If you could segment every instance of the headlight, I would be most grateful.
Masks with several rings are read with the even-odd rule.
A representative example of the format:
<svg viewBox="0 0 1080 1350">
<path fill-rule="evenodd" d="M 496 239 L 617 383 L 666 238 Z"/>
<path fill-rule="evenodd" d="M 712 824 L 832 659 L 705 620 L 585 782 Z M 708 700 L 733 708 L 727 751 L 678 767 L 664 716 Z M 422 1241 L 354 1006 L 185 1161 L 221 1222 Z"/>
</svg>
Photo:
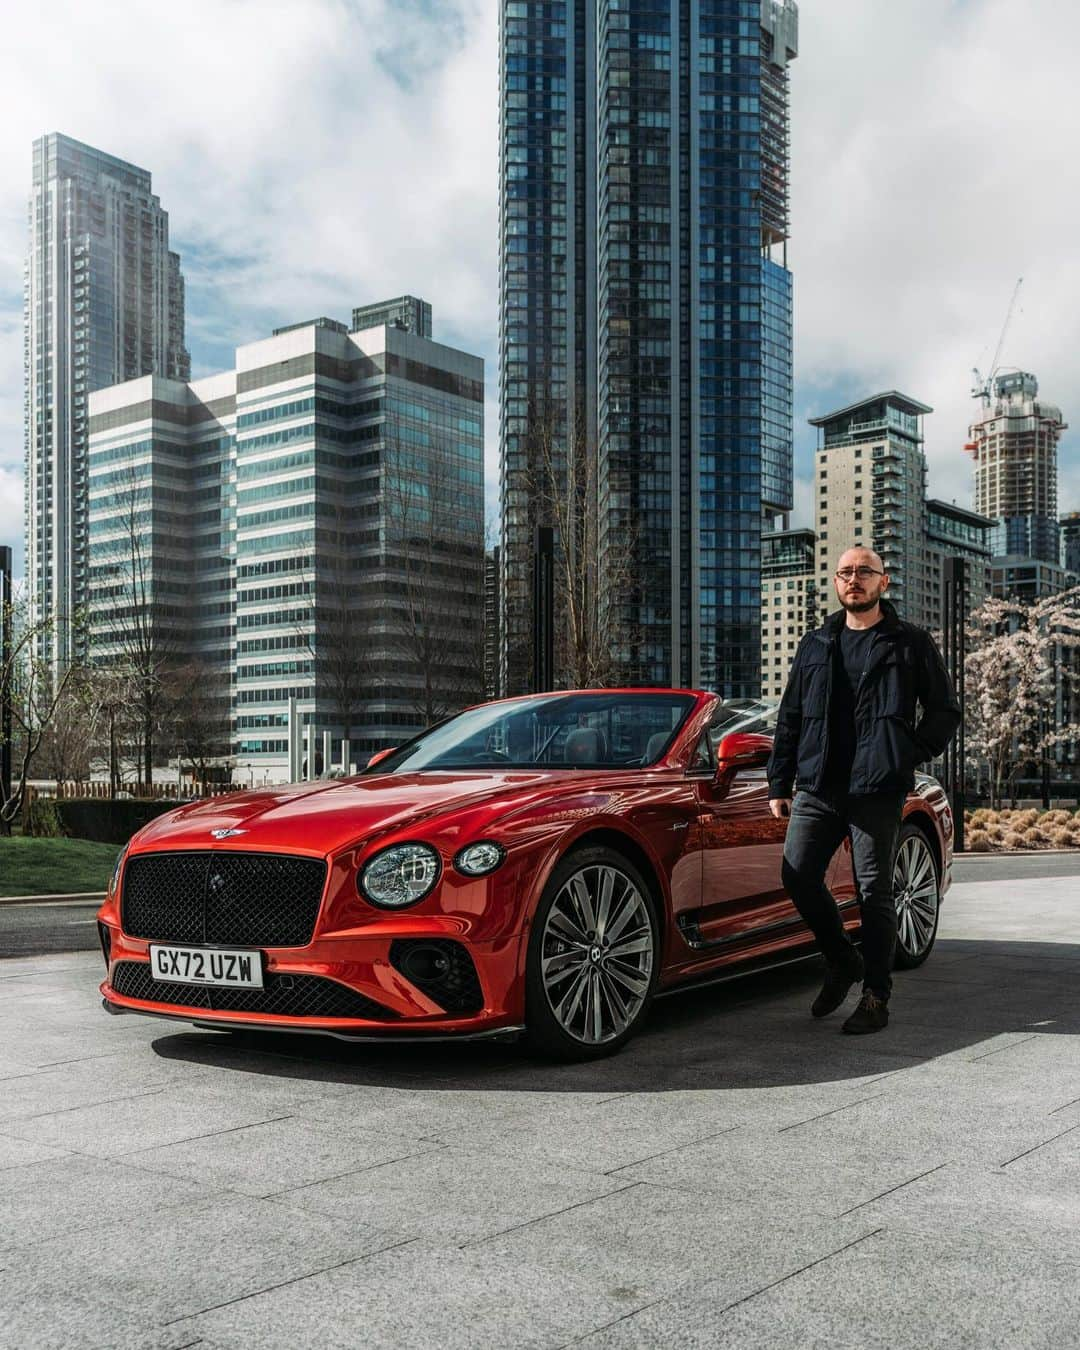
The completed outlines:
<svg viewBox="0 0 1080 1350">
<path fill-rule="evenodd" d="M 506 855 L 502 846 L 492 841 L 481 841 L 465 847 L 454 857 L 454 865 L 457 870 L 470 877 L 479 877 L 494 871 L 500 866 Z"/>
<path fill-rule="evenodd" d="M 403 907 L 417 902 L 429 893 L 438 879 L 440 871 L 439 855 L 430 845 L 417 843 L 393 845 L 377 854 L 365 864 L 358 877 L 358 887 L 362 895 L 376 905 L 393 908 Z"/>
<path fill-rule="evenodd" d="M 129 845 L 125 845 L 118 856 L 110 882 L 108 891 L 109 895 L 115 895 L 117 888 L 122 867 Z"/>
</svg>

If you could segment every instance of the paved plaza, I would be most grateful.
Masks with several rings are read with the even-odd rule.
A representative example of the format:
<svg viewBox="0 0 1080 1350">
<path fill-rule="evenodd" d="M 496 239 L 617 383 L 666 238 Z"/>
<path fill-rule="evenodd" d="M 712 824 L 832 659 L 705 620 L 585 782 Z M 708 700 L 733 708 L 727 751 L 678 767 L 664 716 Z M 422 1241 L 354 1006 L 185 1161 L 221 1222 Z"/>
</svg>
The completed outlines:
<svg viewBox="0 0 1080 1350">
<path fill-rule="evenodd" d="M 959 881 L 947 897 L 937 949 L 924 970 L 898 974 L 890 1029 L 863 1039 L 839 1034 L 842 1013 L 819 1024 L 806 1014 L 820 975 L 811 964 L 658 1001 L 647 1031 L 619 1056 L 590 1066 L 533 1063 L 512 1047 L 369 1048 L 297 1037 L 230 1037 L 99 1009 L 100 956 L 86 952 L 0 961 L 0 1346 L 107 1347 L 615 1347 L 1071 1347 L 1080 1332 L 1080 876 Z"/>
</svg>

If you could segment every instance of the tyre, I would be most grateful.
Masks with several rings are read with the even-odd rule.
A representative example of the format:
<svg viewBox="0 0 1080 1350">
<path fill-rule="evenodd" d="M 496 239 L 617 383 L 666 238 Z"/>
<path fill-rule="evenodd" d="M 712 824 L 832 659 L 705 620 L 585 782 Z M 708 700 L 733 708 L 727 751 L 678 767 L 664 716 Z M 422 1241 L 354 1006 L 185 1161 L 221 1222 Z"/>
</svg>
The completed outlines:
<svg viewBox="0 0 1080 1350">
<path fill-rule="evenodd" d="M 526 975 L 526 1022 L 529 1047 L 546 1056 L 568 1061 L 594 1060 L 617 1050 L 638 1030 L 645 1019 L 659 976 L 659 925 L 651 893 L 639 871 L 616 850 L 594 846 L 572 851 L 555 867 L 538 905 L 529 940 Z"/>
<path fill-rule="evenodd" d="M 933 948 L 938 929 L 940 900 L 940 881 L 932 847 L 923 831 L 912 823 L 906 823 L 901 828 L 893 874 L 894 896 L 898 919 L 898 933 L 894 966 L 900 969 L 912 969 L 924 963 Z"/>
</svg>

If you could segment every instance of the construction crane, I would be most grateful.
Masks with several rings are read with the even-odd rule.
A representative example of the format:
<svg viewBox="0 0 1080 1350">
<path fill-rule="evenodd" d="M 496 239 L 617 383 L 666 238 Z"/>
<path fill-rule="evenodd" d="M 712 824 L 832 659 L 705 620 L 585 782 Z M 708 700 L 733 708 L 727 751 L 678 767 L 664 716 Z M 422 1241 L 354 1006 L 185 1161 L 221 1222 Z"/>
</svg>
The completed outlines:
<svg viewBox="0 0 1080 1350">
<path fill-rule="evenodd" d="M 1016 282 L 988 375 L 984 380 L 977 368 L 973 369 L 974 382 L 971 392 L 972 397 L 981 397 L 985 409 L 990 405 L 994 378 L 999 368 L 999 361 L 1006 335 L 1014 313 L 1017 299 L 1023 279 L 1022 275 Z"/>
</svg>

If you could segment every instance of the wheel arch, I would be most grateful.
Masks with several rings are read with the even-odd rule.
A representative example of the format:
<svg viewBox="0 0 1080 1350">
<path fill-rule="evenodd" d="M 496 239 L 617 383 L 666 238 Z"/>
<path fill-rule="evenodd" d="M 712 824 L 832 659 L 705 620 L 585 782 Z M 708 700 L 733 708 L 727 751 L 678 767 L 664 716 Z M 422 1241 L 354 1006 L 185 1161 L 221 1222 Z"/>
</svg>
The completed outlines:
<svg viewBox="0 0 1080 1350">
<path fill-rule="evenodd" d="M 659 930 L 659 953 L 664 951 L 669 929 L 667 897 L 655 862 L 642 845 L 630 835 L 620 830 L 608 827 L 590 830 L 574 838 L 562 855 L 564 858 L 583 848 L 604 846 L 622 854 L 641 874 L 647 885 L 654 904 Z"/>
</svg>

